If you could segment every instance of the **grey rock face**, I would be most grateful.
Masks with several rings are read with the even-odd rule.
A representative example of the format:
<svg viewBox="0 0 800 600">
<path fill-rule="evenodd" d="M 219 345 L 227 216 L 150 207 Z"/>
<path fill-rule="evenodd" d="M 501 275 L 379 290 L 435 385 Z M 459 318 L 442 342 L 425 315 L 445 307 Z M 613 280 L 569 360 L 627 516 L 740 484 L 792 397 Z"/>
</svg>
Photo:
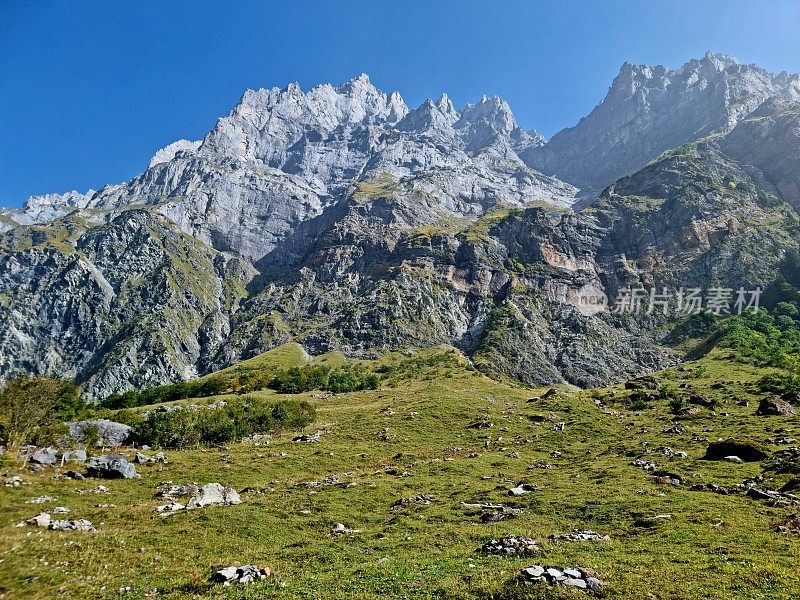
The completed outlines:
<svg viewBox="0 0 800 600">
<path fill-rule="evenodd" d="M 588 191 L 597 192 L 618 178 L 636 171 L 661 153 L 712 134 L 729 132 L 744 118 L 770 97 L 779 97 L 795 102 L 800 100 L 800 76 L 784 73 L 772 74 L 754 65 L 742 65 L 728 55 L 708 53 L 702 58 L 691 60 L 675 70 L 660 66 L 654 67 L 624 63 L 604 100 L 586 117 L 573 127 L 559 132 L 544 146 L 529 149 L 523 156 L 527 164 Z"/>
<path fill-rule="evenodd" d="M 97 446 L 102 447 L 107 446 L 111 447 L 120 446 L 129 442 L 133 431 L 130 426 L 105 419 L 96 419 L 96 420 L 72 422 L 67 424 L 69 428 L 69 435 L 75 440 L 81 442 L 84 438 L 84 433 L 87 428 L 92 427 L 96 427 L 98 432 L 98 438 Z M 84 461 L 86 457 L 84 452 Z"/>
<path fill-rule="evenodd" d="M 739 121 L 735 128 L 719 142 L 720 149 L 743 164 L 765 189 L 772 191 L 800 212 L 800 129 L 800 103 L 791 103 L 781 97 L 771 97 L 754 111 Z"/>
<path fill-rule="evenodd" d="M 52 448 L 44 448 L 38 450 L 31 455 L 29 460 L 34 463 L 44 465 L 52 465 L 56 463 L 57 457 L 57 451 Z"/>
</svg>

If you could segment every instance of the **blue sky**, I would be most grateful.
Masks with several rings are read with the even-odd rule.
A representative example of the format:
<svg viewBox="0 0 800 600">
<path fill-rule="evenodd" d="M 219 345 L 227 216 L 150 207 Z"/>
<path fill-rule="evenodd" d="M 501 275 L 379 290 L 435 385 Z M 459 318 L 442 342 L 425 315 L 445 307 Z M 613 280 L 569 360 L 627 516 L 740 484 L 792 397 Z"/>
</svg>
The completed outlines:
<svg viewBox="0 0 800 600">
<path fill-rule="evenodd" d="M 729 0 L 494 2 L 485 1 L 367 2 L 245 2 L 55 2 L 4 0 L 0 4 L 0 206 L 19 206 L 28 195 L 88 188 L 124 181 L 144 169 L 152 152 L 178 138 L 198 139 L 235 105 L 244 89 L 299 82 L 304 90 L 320 82 L 341 82 L 365 71 L 379 88 L 399 91 L 411 106 L 447 91 L 458 107 L 485 94 L 496 94 L 508 100 L 520 124 L 548 135 L 573 124 L 601 100 L 623 61 L 676 66 L 709 50 L 726 52 L 774 71 L 800 72 L 800 0 Z"/>
</svg>

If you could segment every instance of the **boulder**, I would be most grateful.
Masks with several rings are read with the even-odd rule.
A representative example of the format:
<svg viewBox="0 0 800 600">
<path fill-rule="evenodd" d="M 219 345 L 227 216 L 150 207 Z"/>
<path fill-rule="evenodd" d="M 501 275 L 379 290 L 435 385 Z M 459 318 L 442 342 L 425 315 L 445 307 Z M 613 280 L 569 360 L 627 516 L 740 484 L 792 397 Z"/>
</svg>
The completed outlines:
<svg viewBox="0 0 800 600">
<path fill-rule="evenodd" d="M 745 462 L 755 462 L 763 460 L 767 457 L 767 453 L 756 442 L 745 440 L 740 440 L 728 439 L 728 440 L 713 442 L 709 444 L 704 457 L 705 460 L 725 460 L 730 456 L 737 456 Z"/>
<path fill-rule="evenodd" d="M 239 494 L 232 488 L 224 486 L 218 483 L 208 483 L 201 488 L 188 502 L 186 506 L 187 509 L 193 509 L 211 505 L 229 505 L 242 503 Z"/>
<path fill-rule="evenodd" d="M 519 483 L 516 487 L 512 488 L 508 491 L 508 495 L 513 496 L 519 496 L 526 495 L 533 492 L 537 490 L 537 488 L 535 485 L 524 483 Z"/>
<path fill-rule="evenodd" d="M 796 414 L 792 406 L 789 402 L 778 397 L 769 397 L 761 400 L 757 409 L 756 414 L 758 416 L 788 416 Z"/>
<path fill-rule="evenodd" d="M 659 383 L 657 379 L 651 376 L 643 376 L 626 382 L 624 386 L 626 390 L 658 390 L 659 386 Z"/>
<path fill-rule="evenodd" d="M 36 464 L 45 465 L 52 465 L 56 463 L 57 459 L 57 451 L 54 449 L 49 447 L 36 450 L 30 457 L 29 461 Z"/>
<path fill-rule="evenodd" d="M 87 459 L 87 454 L 85 450 L 80 449 L 76 450 L 72 450 L 66 451 L 62 453 L 62 457 L 63 461 L 70 462 L 75 462 L 84 463 Z"/>
<path fill-rule="evenodd" d="M 74 422 L 67 423 L 69 430 L 69 436 L 78 442 L 82 442 L 85 428 L 93 426 L 97 427 L 99 438 L 97 444 L 100 447 L 113 447 L 123 445 L 131 440 L 133 430 L 130 426 L 106 419 L 91 420 Z"/>
<path fill-rule="evenodd" d="M 226 586 L 234 583 L 241 584 L 247 584 L 266 579 L 272 575 L 271 568 L 261 568 L 254 565 L 246 565 L 238 566 L 234 565 L 218 570 L 210 578 L 211 583 L 221 583 Z"/>
<path fill-rule="evenodd" d="M 125 478 L 123 479 L 135 478 L 138 476 L 134 465 L 128 462 L 122 455 L 116 454 L 93 457 L 87 466 L 87 476 L 94 477 L 112 479 Z"/>
<path fill-rule="evenodd" d="M 50 522 L 49 529 L 53 530 L 70 531 L 95 531 L 95 528 L 91 522 L 85 519 L 79 519 L 75 520 L 58 520 Z"/>
</svg>

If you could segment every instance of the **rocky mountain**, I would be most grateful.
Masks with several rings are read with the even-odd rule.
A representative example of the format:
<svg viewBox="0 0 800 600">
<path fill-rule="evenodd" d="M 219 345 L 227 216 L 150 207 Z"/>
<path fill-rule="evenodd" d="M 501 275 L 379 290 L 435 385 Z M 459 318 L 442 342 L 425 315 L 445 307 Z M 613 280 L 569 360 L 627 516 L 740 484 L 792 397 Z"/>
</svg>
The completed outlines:
<svg viewBox="0 0 800 600">
<path fill-rule="evenodd" d="M 613 300 L 625 287 L 750 286 L 769 284 L 784 251 L 798 245 L 798 139 L 797 76 L 773 75 L 720 55 L 708 55 L 677 70 L 624 66 L 605 101 L 587 118 L 549 141 L 519 127 L 505 101 L 486 97 L 457 111 L 446 95 L 410 110 L 398 94 L 380 92 L 363 75 L 343 85 L 250 91 L 200 142 L 181 140 L 157 152 L 146 170 L 129 182 L 86 193 L 33 197 L 20 209 L 0 212 L 0 376 L 32 371 L 76 378 L 93 397 L 204 374 L 295 339 L 312 355 L 337 349 L 351 356 L 370 356 L 390 349 L 450 344 L 459 348 L 483 370 L 527 381 L 596 385 L 661 367 L 679 358 L 661 343 L 670 319 L 663 315 L 617 315 L 607 307 L 587 312 L 580 299 L 587 288 Z M 574 200 L 607 177 L 611 183 L 586 210 L 573 211 Z M 591 172 L 588 152 L 606 159 Z"/>
<path fill-rule="evenodd" d="M 529 165 L 581 188 L 585 197 L 591 198 L 616 179 L 634 172 L 665 151 L 714 134 L 728 134 L 743 119 L 771 98 L 792 102 L 800 101 L 800 75 L 784 73 L 773 74 L 755 65 L 742 65 L 732 56 L 709 52 L 703 58 L 690 60 L 678 69 L 673 69 L 625 63 L 614 80 L 604 100 L 576 125 L 558 133 L 546 145 L 529 149 L 522 155 Z"/>
</svg>

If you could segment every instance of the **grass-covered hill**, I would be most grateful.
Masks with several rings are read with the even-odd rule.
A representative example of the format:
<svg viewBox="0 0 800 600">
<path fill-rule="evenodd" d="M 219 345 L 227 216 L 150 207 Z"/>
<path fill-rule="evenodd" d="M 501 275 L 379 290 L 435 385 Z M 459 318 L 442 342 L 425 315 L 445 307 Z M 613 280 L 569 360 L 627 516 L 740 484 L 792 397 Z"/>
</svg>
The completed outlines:
<svg viewBox="0 0 800 600">
<path fill-rule="evenodd" d="M 318 390 L 286 395 L 270 388 L 172 402 L 202 404 L 246 398 L 272 406 L 284 400 L 309 402 L 317 416 L 304 432 L 325 431 L 316 442 L 292 441 L 298 432 L 286 429 L 267 439 L 165 450 L 168 463 L 138 464 L 139 478 L 127 480 L 64 479 L 69 464 L 34 472 L 5 456 L 4 477 L 22 476 L 22 486 L 0 488 L 0 594 L 6 598 L 532 598 L 587 597 L 587 592 L 513 584 L 520 569 L 531 564 L 589 567 L 598 573 L 608 599 L 787 599 L 800 597 L 800 537 L 775 531 L 775 525 L 797 510 L 789 496 L 762 499 L 735 486 L 750 478 L 766 477 L 754 484 L 759 490 L 778 490 L 796 475 L 768 470 L 772 453 L 791 447 L 800 425 L 796 416 L 756 416 L 765 375 L 784 371 L 729 359 L 736 354 L 728 348 L 630 385 L 593 390 L 562 387 L 556 393 L 486 378 L 450 348 L 394 354 L 362 363 L 363 370 L 380 375 L 378 388 L 340 393 Z M 154 510 L 165 501 L 156 496 L 160 483 L 178 484 L 219 482 L 240 492 L 242 503 L 160 515 Z M 294 367 L 343 367 L 345 360 L 334 354 L 312 360 L 291 345 L 218 374 L 230 382 L 266 372 L 282 376 Z M 97 532 L 61 532 L 13 525 L 55 505 L 70 508 L 69 517 L 90 519 Z M 711 442 L 732 438 L 753 441 L 769 457 L 763 461 L 738 463 L 703 459 Z M 214 569 L 236 562 L 270 567 L 274 575 L 263 582 L 225 587 L 207 582 Z M 510 534 L 536 538 L 542 554 L 528 558 L 488 556 L 475 551 L 485 542 Z M 463 504 L 500 504 L 523 511 L 507 520 L 482 522 L 483 510 Z M 610 537 L 610 541 L 558 542 L 548 537 L 585 528 Z M 154 406 L 105 411 L 106 416 L 129 418 Z M 533 492 L 514 498 L 508 491 L 522 482 L 536 487 Z M 639 459 L 657 464 L 653 472 L 631 463 Z M 338 522 L 353 531 L 340 536 L 330 532 Z M 26 503 L 40 495 L 54 498 L 43 504 Z M 712 484 L 728 488 L 729 494 L 714 493 Z M 91 491 L 100 483 L 109 489 L 100 495 Z"/>
</svg>

